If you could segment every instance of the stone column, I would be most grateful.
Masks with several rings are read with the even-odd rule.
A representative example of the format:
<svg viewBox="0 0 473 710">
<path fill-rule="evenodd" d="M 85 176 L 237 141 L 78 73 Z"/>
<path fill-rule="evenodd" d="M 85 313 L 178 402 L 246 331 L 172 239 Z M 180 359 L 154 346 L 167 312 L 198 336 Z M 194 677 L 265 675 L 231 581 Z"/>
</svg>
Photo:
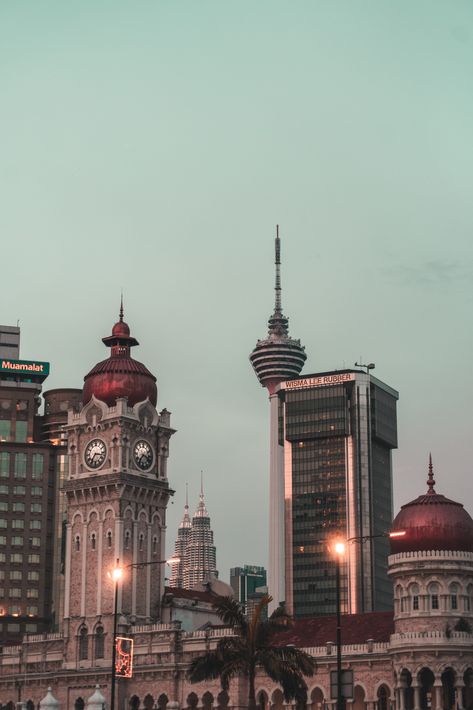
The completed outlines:
<svg viewBox="0 0 473 710">
<path fill-rule="evenodd" d="M 459 678 L 455 684 L 455 701 L 457 710 L 463 710 L 463 688 L 465 687 L 463 681 Z"/>
<path fill-rule="evenodd" d="M 412 687 L 413 687 L 414 695 L 414 710 L 420 710 L 421 708 L 420 686 L 419 684 L 413 684 Z"/>
<path fill-rule="evenodd" d="M 399 704 L 398 706 L 399 710 L 405 710 L 405 684 L 401 682 L 398 687 Z"/>
<path fill-rule="evenodd" d="M 443 687 L 441 679 L 439 676 L 436 676 L 434 684 L 435 704 L 436 710 L 441 710 L 443 707 L 442 693 Z"/>
</svg>

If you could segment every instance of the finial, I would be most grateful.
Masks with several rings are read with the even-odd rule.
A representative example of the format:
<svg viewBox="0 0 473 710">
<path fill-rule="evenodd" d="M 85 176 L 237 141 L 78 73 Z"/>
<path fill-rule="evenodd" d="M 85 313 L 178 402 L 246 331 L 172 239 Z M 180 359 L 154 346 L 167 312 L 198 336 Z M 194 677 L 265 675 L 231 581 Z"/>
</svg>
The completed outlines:
<svg viewBox="0 0 473 710">
<path fill-rule="evenodd" d="M 200 496 L 202 499 L 204 495 L 203 488 L 203 472 L 201 469 L 201 485 Z"/>
<path fill-rule="evenodd" d="M 430 452 L 429 454 L 428 480 L 427 481 L 428 489 L 427 493 L 430 494 L 435 494 L 435 490 L 434 487 L 436 482 L 435 481 L 433 471 L 432 456 Z"/>
<path fill-rule="evenodd" d="M 276 225 L 275 253 L 275 312 L 281 313 L 281 288 L 280 265 L 280 246 L 279 229 L 279 225 Z"/>
<path fill-rule="evenodd" d="M 120 322 L 123 322 L 124 313 L 123 308 L 123 291 L 121 291 L 121 300 L 120 305 L 119 318 Z"/>
<path fill-rule="evenodd" d="M 188 484 L 186 481 L 186 499 L 185 508 L 187 509 L 189 508 L 188 501 Z"/>
</svg>

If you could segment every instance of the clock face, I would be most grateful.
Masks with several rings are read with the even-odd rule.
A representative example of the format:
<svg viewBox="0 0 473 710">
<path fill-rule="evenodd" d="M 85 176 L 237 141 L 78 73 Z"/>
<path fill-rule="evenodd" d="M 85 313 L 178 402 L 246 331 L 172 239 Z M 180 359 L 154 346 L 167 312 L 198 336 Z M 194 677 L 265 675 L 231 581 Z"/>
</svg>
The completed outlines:
<svg viewBox="0 0 473 710">
<path fill-rule="evenodd" d="M 149 443 L 143 440 L 138 440 L 134 446 L 133 451 L 133 455 L 134 461 L 138 468 L 144 471 L 149 469 L 152 465 L 153 461 L 153 451 Z"/>
<path fill-rule="evenodd" d="M 97 469 L 101 467 L 105 461 L 106 455 L 106 445 L 102 440 L 98 439 L 92 439 L 87 446 L 85 452 L 85 461 L 88 467 L 93 469 Z"/>
</svg>

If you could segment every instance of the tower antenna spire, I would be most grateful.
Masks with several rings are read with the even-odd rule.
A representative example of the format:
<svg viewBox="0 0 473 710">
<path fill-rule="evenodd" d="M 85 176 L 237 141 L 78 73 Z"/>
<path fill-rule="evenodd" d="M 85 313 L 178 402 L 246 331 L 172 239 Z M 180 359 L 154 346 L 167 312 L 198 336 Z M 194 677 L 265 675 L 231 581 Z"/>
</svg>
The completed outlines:
<svg viewBox="0 0 473 710">
<path fill-rule="evenodd" d="M 436 493 L 434 487 L 436 482 L 435 481 L 433 471 L 432 456 L 430 452 L 429 454 L 428 479 L 427 481 L 428 489 L 428 494 L 432 494 Z"/>
<path fill-rule="evenodd" d="M 123 288 L 121 291 L 121 298 L 120 305 L 119 318 L 120 322 L 123 322 L 124 313 L 123 306 Z"/>
<path fill-rule="evenodd" d="M 203 470 L 201 470 L 201 484 L 200 495 L 202 499 L 204 495 L 203 488 Z"/>
<path fill-rule="evenodd" d="M 281 313 L 281 279 L 280 268 L 281 264 L 280 255 L 280 244 L 279 229 L 279 225 L 276 225 L 275 252 L 275 313 Z"/>
<path fill-rule="evenodd" d="M 188 484 L 186 481 L 186 499 L 185 508 L 187 509 L 189 508 L 188 501 Z"/>
</svg>

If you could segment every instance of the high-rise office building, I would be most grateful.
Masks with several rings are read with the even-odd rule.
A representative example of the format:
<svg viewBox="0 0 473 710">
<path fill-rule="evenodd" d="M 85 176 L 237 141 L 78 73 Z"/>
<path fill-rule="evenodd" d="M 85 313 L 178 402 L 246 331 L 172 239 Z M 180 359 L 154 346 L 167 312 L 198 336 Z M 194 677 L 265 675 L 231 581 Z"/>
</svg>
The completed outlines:
<svg viewBox="0 0 473 710">
<path fill-rule="evenodd" d="M 391 603 L 389 584 L 385 573 L 388 553 L 387 541 L 384 535 L 392 519 L 392 475 L 391 450 L 397 446 L 396 406 L 397 392 L 362 370 L 337 371 L 298 377 L 306 358 L 304 348 L 288 334 L 287 319 L 282 315 L 280 273 L 280 239 L 276 236 L 276 300 L 274 314 L 270 319 L 268 337 L 259 341 L 249 358 L 261 384 L 268 389 L 270 400 L 270 501 L 268 587 L 273 598 L 272 609 L 283 600 L 296 617 L 335 613 L 335 563 L 329 547 L 335 536 L 350 540 L 342 570 L 342 600 L 344 610 L 352 613 L 389 608 Z"/>
<path fill-rule="evenodd" d="M 389 543 L 387 535 L 392 519 L 392 449 L 397 447 L 396 404 L 399 393 L 371 375 L 357 369 L 314 374 L 282 382 L 277 389 L 279 400 L 279 445 L 283 452 L 283 465 L 285 485 L 285 539 L 286 603 L 297 617 L 331 614 L 336 612 L 335 581 L 336 570 L 332 546 L 337 537 L 347 540 L 345 559 L 341 568 L 341 608 L 347 613 L 389 610 L 392 605 L 392 593 L 386 572 Z"/>
<path fill-rule="evenodd" d="M 0 642 L 17 641 L 25 631 L 32 632 L 44 630 L 50 626 L 53 567 L 53 544 L 56 448 L 41 439 L 41 418 L 38 413 L 42 383 L 49 374 L 49 362 L 19 360 L 20 329 L 16 327 L 0 326 Z"/>
<path fill-rule="evenodd" d="M 234 592 L 235 598 L 244 606 L 246 611 L 248 608 L 248 601 L 250 597 L 256 593 L 258 589 L 266 586 L 266 570 L 263 566 L 249 565 L 245 565 L 242 567 L 235 567 L 230 569 L 230 584 Z"/>
</svg>

